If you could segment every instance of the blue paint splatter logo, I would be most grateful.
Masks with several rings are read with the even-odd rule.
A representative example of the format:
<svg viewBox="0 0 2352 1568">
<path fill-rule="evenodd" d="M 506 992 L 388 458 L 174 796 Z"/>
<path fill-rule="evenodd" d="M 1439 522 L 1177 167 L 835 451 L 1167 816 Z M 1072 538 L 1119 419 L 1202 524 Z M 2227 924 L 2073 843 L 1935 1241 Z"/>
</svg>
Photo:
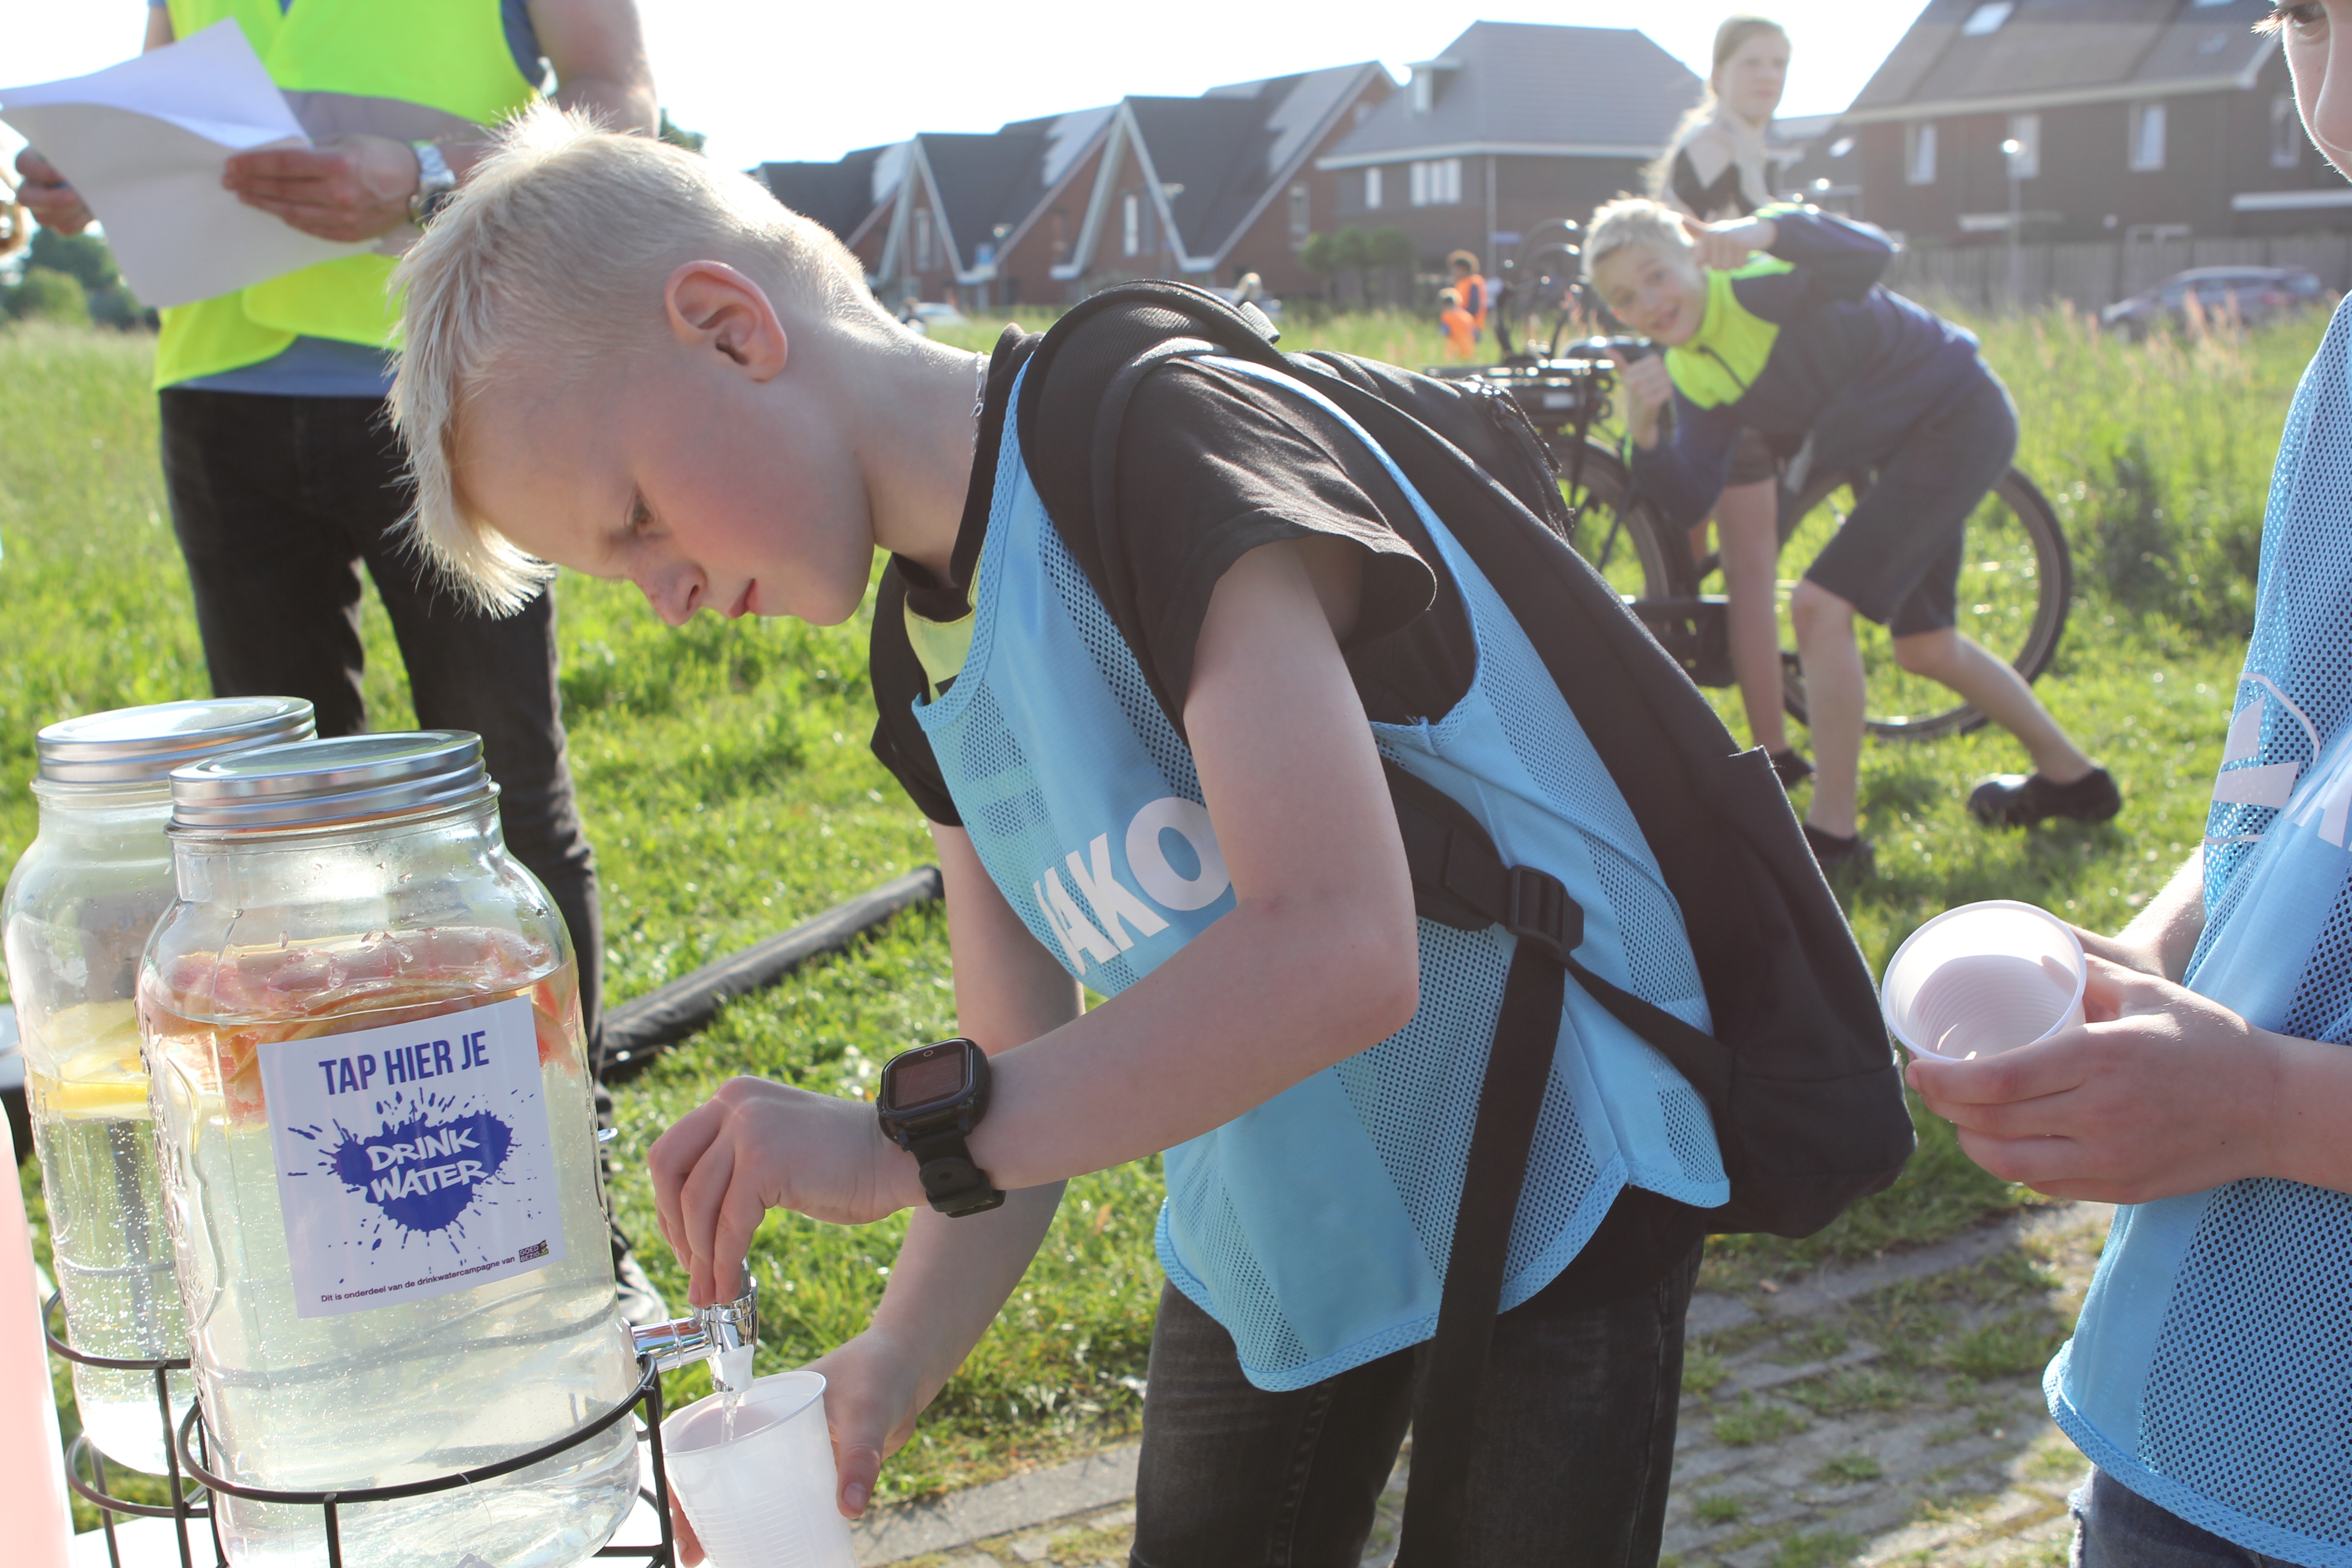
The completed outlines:
<svg viewBox="0 0 2352 1568">
<path fill-rule="evenodd" d="M 514 1132 L 507 1121 L 485 1110 L 457 1117 L 435 1114 L 449 1108 L 446 1103 L 418 1106 L 403 1121 L 385 1123 L 378 1133 L 363 1138 L 347 1130 L 327 1161 L 338 1178 L 405 1231 L 428 1234 L 448 1230 L 473 1203 L 478 1188 L 497 1176 L 513 1146 Z"/>
</svg>

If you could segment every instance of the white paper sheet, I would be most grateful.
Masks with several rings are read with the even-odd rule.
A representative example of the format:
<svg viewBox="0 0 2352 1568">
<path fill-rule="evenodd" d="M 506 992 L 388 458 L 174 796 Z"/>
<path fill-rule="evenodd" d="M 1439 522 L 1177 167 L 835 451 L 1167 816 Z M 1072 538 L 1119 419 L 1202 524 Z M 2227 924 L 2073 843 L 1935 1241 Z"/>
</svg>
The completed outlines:
<svg viewBox="0 0 2352 1568">
<path fill-rule="evenodd" d="M 176 305 L 223 294 L 326 260 L 369 252 L 373 246 L 320 240 L 242 202 L 219 184 L 229 155 L 274 144 L 310 145 L 308 138 L 236 22 L 226 19 L 180 41 L 85 77 L 0 91 L 0 114 L 65 174 L 100 222 L 123 277 L 142 304 Z"/>
</svg>

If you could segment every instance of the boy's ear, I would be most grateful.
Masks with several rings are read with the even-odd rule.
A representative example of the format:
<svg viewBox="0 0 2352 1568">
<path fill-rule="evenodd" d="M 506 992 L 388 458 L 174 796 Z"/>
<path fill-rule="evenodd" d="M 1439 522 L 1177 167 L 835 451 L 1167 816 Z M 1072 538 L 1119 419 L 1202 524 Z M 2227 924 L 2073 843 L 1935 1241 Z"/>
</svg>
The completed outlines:
<svg viewBox="0 0 2352 1568">
<path fill-rule="evenodd" d="M 757 381 L 765 382 L 782 369 L 789 353 L 788 335 L 767 294 L 756 282 L 725 262 L 703 260 L 682 264 L 668 277 L 665 291 L 666 314 L 675 341 L 696 351 L 717 351 Z"/>
</svg>

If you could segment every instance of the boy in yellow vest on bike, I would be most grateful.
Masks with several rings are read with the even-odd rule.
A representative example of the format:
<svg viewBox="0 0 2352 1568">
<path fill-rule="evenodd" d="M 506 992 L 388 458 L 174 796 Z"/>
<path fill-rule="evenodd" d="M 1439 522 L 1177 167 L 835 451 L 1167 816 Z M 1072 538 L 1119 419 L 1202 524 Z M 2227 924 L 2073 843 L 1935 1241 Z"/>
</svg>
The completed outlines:
<svg viewBox="0 0 2352 1568">
<path fill-rule="evenodd" d="M 1857 613 L 1888 626 L 1898 665 L 1949 687 L 2025 744 L 2036 772 L 1982 780 L 1969 797 L 1969 811 L 1987 825 L 2023 826 L 2055 816 L 2104 822 L 2121 808 L 2116 784 L 2067 735 L 2015 670 L 1956 629 L 1956 597 L 1967 519 L 2009 466 L 2017 442 L 2015 411 L 1967 332 L 1877 285 L 1893 249 L 1876 231 L 1799 205 L 1770 206 L 1748 218 L 1705 226 L 1654 201 L 1626 198 L 1598 212 L 1585 247 L 1586 274 L 1618 319 L 1665 347 L 1664 357 L 1619 363 L 1627 395 L 1633 473 L 1643 495 L 1677 529 L 1703 521 L 1723 493 L 1740 432 L 1753 428 L 1785 457 L 1811 441 L 1818 467 L 1871 472 L 1872 486 L 1798 584 L 1790 606 L 1804 675 L 1817 773 L 1804 831 L 1824 869 L 1870 867 L 1858 820 L 1858 767 L 1864 726 L 1864 671 L 1853 624 Z"/>
</svg>

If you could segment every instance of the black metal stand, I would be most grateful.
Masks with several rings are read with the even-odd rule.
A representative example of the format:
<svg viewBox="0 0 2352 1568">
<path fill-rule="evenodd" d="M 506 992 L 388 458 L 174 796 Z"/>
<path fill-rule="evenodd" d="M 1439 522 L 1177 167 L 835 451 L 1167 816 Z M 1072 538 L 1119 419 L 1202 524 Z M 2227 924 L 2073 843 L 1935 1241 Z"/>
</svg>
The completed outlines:
<svg viewBox="0 0 2352 1568">
<path fill-rule="evenodd" d="M 208 1435 L 197 1402 L 176 1425 L 171 1418 L 170 1373 L 190 1370 L 190 1361 L 109 1358 L 77 1352 L 47 1326 L 46 1315 L 61 1311 L 61 1293 L 51 1296 L 45 1308 L 44 1333 L 51 1352 L 70 1363 L 115 1370 L 151 1372 L 154 1379 L 173 1500 L 170 1507 L 138 1503 L 110 1495 L 105 1458 L 84 1431 L 67 1450 L 68 1481 L 73 1491 L 99 1508 L 112 1568 L 123 1568 L 114 1515 L 167 1518 L 175 1521 L 181 1568 L 229 1568 L 211 1500 L 214 1495 L 322 1509 L 328 1568 L 343 1568 L 340 1510 L 350 1505 L 409 1498 L 490 1480 L 538 1464 L 589 1441 L 643 1406 L 644 1420 L 635 1440 L 646 1448 L 654 1484 L 638 1494 L 652 1506 L 661 1532 L 658 1545 L 602 1547 L 598 1558 L 633 1560 L 646 1568 L 676 1568 L 677 1560 L 662 1438 L 663 1399 L 658 1371 L 651 1358 L 640 1358 L 641 1380 L 630 1395 L 572 1432 L 538 1447 L 494 1464 L 398 1486 L 334 1491 L 278 1490 L 236 1484 L 211 1473 Z M 198 1521 L 205 1522 L 210 1554 L 200 1557 L 188 1527 Z M 81 1471 L 86 1458 L 92 1479 L 85 1482 Z"/>
<path fill-rule="evenodd" d="M 190 1361 L 105 1357 L 77 1351 L 48 1326 L 53 1313 L 62 1324 L 61 1292 L 53 1293 L 44 1306 L 44 1336 L 50 1352 L 71 1363 L 121 1371 L 141 1371 L 152 1373 L 156 1392 L 159 1423 L 163 1433 L 173 1502 L 169 1507 L 132 1502 L 110 1494 L 105 1458 L 85 1430 L 75 1437 L 66 1455 L 67 1480 L 73 1492 L 98 1507 L 112 1568 L 121 1568 L 121 1548 L 115 1533 L 115 1515 L 167 1518 L 174 1520 L 182 1568 L 196 1568 L 197 1559 L 188 1527 L 193 1521 L 211 1521 L 211 1508 L 194 1500 L 183 1474 L 177 1447 L 172 1440 L 170 1373 L 190 1370 Z M 209 1531 L 214 1568 L 228 1568 L 215 1532 Z M 86 1460 L 92 1479 L 85 1482 L 82 1473 Z"/>
</svg>

